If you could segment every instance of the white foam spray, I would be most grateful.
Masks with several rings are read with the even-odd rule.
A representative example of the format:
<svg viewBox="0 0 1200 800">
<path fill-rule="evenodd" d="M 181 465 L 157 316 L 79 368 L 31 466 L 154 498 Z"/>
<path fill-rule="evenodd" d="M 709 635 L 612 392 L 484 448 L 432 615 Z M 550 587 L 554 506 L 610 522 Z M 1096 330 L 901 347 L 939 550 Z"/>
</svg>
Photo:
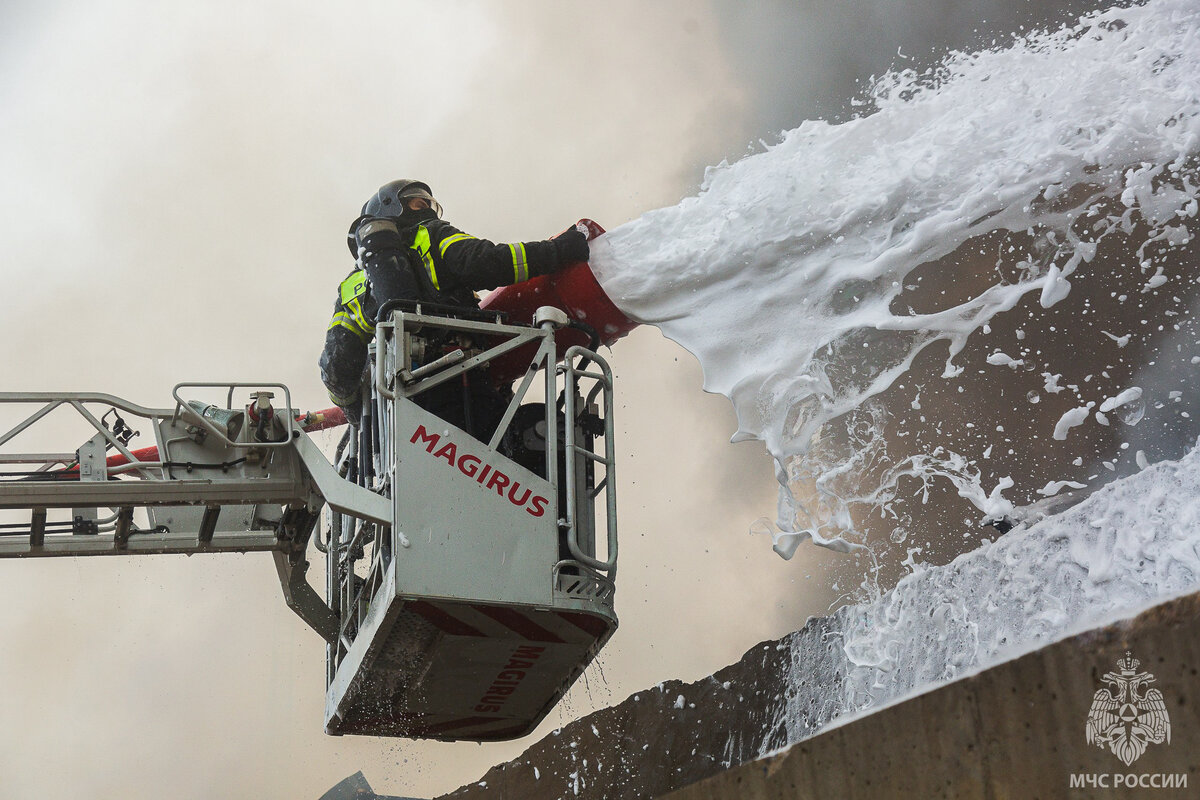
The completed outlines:
<svg viewBox="0 0 1200 800">
<path fill-rule="evenodd" d="M 936 420 L 977 371 L 1010 384 L 1030 375 L 1036 383 L 1019 401 L 1038 446 L 1051 449 L 1089 440 L 1097 450 L 1057 462 L 1023 491 L 1032 493 L 1052 480 L 1094 487 L 1121 471 L 1122 442 L 1108 416 L 1166 398 L 1166 387 L 1138 381 L 1142 397 L 1131 399 L 1132 375 L 1116 376 L 1115 355 L 1093 374 L 1071 377 L 1072 347 L 1120 349 L 1157 329 L 1165 337 L 1180 327 L 1139 324 L 1140 297 L 1174 292 L 1182 316 L 1195 293 L 1170 256 L 1190 245 L 1196 217 L 1200 129 L 1200 7 L 1193 0 L 1154 0 L 1144 5 L 1096 12 L 1057 32 L 1031 34 L 997 50 L 953 54 L 929 72 L 893 71 L 873 83 L 861 117 L 840 125 L 807 121 L 764 152 L 708 170 L 701 194 L 622 226 L 594 243 L 592 264 L 607 292 L 629 316 L 655 325 L 699 357 L 707 390 L 728 395 L 739 417 L 735 439 L 761 438 L 776 460 L 781 492 L 773 546 L 787 558 L 804 538 L 846 551 L 868 542 L 862 520 L 889 516 L 900 486 L 948 485 L 986 520 L 1016 513 L 1006 494 L 1022 476 L 988 461 L 1020 449 L 1012 431 L 960 403 L 964 422 L 950 434 Z M 1130 311 L 1090 342 L 1080 342 L 1073 325 L 1054 324 L 1053 313 L 1089 296 L 1078 287 L 1103 278 L 1121 282 L 1112 293 Z M 990 328 L 1017 312 L 1038 317 L 1044 337 L 1034 342 L 1015 321 L 1011 340 L 989 348 Z M 1095 258 L 1110 239 L 1124 242 L 1115 261 Z M 907 390 L 902 422 L 893 399 Z M 937 365 L 926 373 L 913 368 L 932 356 Z M 918 420 L 929 428 L 917 434 L 902 427 Z M 908 531 L 900 524 L 891 540 L 904 541 Z"/>
<path fill-rule="evenodd" d="M 1027 528 L 1020 528 L 949 563 L 907 576 L 891 591 L 872 602 L 844 607 L 814 630 L 807 628 L 789 637 L 792 662 L 788 690 L 778 712 L 785 745 L 811 736 L 832 722 L 846 720 L 1112 620 L 1127 616 L 1162 599 L 1200 589 L 1200 542 L 1194 534 L 1200 521 L 1200 450 L 1194 450 L 1178 462 L 1159 462 L 1138 474 L 1103 487 L 1077 506 Z M 1081 664 L 1078 679 L 1085 683 L 1089 667 Z"/>
</svg>

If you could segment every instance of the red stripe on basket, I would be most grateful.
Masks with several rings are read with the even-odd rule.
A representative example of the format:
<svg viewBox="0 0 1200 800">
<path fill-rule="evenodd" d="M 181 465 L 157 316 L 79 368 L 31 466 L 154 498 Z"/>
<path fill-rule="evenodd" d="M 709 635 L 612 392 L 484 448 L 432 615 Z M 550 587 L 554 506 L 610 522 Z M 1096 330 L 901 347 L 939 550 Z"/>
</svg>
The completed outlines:
<svg viewBox="0 0 1200 800">
<path fill-rule="evenodd" d="M 472 608 L 498 622 L 528 640 L 549 643 L 564 643 L 564 640 L 552 632 L 542 627 L 520 612 L 509 608 L 475 605 Z"/>
<path fill-rule="evenodd" d="M 470 727 L 488 723 L 505 722 L 504 718 L 490 717 L 466 717 L 420 727 L 421 732 L 425 735 L 451 732 L 458 729 Z"/>
<path fill-rule="evenodd" d="M 424 601 L 417 601 L 407 604 L 407 608 L 411 610 L 441 630 L 451 635 L 481 637 L 485 637 L 485 634 L 472 626 L 454 617 L 441 608 Z"/>
<path fill-rule="evenodd" d="M 609 627 L 608 623 L 604 620 L 598 617 L 582 613 L 568 612 L 558 612 L 558 615 L 570 623 L 584 631 L 595 639 L 599 639 L 608 631 Z"/>
</svg>

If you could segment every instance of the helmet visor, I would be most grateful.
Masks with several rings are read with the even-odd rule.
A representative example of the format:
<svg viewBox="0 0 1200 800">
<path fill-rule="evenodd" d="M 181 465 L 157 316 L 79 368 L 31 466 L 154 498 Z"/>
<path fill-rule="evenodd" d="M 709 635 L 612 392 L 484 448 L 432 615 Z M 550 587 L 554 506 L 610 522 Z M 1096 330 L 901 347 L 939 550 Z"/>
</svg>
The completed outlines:
<svg viewBox="0 0 1200 800">
<path fill-rule="evenodd" d="M 414 184 L 401 192 L 398 197 L 403 207 L 407 208 L 407 202 L 412 199 L 422 199 L 427 201 L 439 219 L 442 217 L 442 208 L 439 202 L 434 198 L 429 190 L 420 184 Z"/>
</svg>

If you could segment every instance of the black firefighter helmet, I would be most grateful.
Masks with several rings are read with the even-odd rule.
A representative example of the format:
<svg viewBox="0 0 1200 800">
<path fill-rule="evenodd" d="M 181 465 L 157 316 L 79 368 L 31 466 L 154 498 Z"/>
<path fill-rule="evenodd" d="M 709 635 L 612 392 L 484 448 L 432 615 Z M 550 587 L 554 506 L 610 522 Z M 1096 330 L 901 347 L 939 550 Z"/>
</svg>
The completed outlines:
<svg viewBox="0 0 1200 800">
<path fill-rule="evenodd" d="M 412 198 L 422 198 L 428 201 L 435 214 L 440 218 L 443 210 L 434 197 L 428 184 L 410 179 L 400 179 L 384 184 L 362 207 L 362 215 L 377 217 L 400 217 L 406 209 L 405 201 Z"/>
<path fill-rule="evenodd" d="M 384 185 L 364 203 L 360 216 L 352 222 L 347 234 L 347 243 L 351 254 L 357 256 L 358 250 L 356 239 L 356 232 L 363 221 L 370 217 L 389 217 L 395 219 L 401 218 L 407 209 L 404 202 L 415 197 L 427 200 L 433 214 L 440 219 L 443 209 L 433 196 L 429 185 L 423 182 L 407 179 L 398 179 Z"/>
</svg>

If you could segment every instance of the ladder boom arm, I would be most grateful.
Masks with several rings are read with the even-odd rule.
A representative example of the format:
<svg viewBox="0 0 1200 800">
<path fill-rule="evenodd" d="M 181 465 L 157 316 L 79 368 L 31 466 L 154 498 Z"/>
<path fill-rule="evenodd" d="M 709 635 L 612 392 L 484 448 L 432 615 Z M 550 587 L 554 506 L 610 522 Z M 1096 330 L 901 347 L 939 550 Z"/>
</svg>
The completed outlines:
<svg viewBox="0 0 1200 800">
<path fill-rule="evenodd" d="M 272 551 L 286 604 L 327 641 L 337 642 L 338 616 L 307 581 L 306 549 L 323 504 L 370 524 L 391 526 L 393 508 L 387 499 L 341 477 L 306 432 L 345 422 L 337 409 L 296 416 L 291 407 L 272 409 L 264 386 L 288 392 L 281 384 L 180 384 L 173 389 L 174 409 L 152 409 L 103 393 L 0 393 L 0 494 L 0 557 L 27 557 Z M 182 398 L 179 391 L 201 387 L 229 390 L 225 409 Z M 20 447 L 28 439 L 60 439 L 64 436 L 91 436 L 74 450 Z M 232 408 L 235 387 L 256 388 L 251 406 Z M 156 445 L 131 450 L 134 427 L 148 431 Z"/>
</svg>

